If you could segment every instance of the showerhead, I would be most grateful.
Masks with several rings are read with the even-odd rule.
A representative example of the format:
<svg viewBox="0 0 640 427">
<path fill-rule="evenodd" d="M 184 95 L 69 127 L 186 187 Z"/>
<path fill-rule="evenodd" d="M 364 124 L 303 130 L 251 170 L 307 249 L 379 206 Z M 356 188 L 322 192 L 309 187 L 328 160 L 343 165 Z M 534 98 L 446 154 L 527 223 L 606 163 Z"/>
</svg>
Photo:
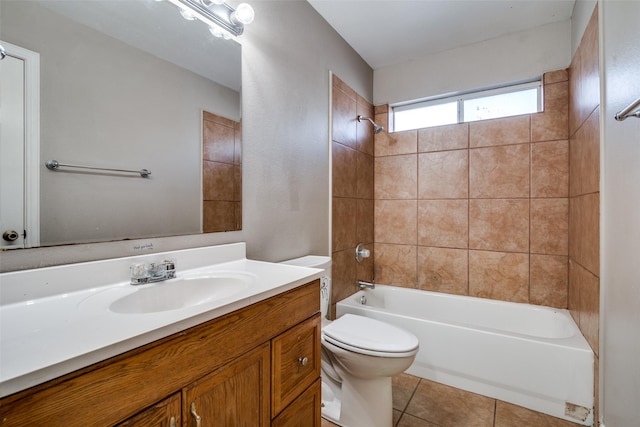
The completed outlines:
<svg viewBox="0 0 640 427">
<path fill-rule="evenodd" d="M 378 125 L 370 118 L 365 116 L 359 115 L 357 117 L 358 122 L 360 122 L 363 120 L 367 120 L 373 125 L 374 129 L 374 134 L 378 134 L 383 131 L 384 131 L 384 127 Z"/>
</svg>

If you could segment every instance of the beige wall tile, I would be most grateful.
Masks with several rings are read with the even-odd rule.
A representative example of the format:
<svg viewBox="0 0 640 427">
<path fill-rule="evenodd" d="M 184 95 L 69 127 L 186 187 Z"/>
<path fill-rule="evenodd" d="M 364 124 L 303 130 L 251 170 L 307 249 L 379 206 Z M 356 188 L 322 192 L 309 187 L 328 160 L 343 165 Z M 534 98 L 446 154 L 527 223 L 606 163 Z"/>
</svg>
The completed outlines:
<svg viewBox="0 0 640 427">
<path fill-rule="evenodd" d="M 355 248 L 348 248 L 344 250 L 338 251 L 332 253 L 332 290 L 331 301 L 332 307 L 341 300 L 353 294 L 358 291 L 356 272 L 356 263 L 354 257 L 354 252 Z"/>
<path fill-rule="evenodd" d="M 233 164 L 235 152 L 235 137 L 233 125 L 229 126 L 220 124 L 209 120 L 203 120 L 203 154 L 204 160 Z"/>
<path fill-rule="evenodd" d="M 354 90 L 347 84 L 335 74 L 333 74 L 332 77 L 332 85 L 334 90 L 338 89 L 344 92 L 349 97 L 355 100 L 357 99 L 358 95 L 355 90 Z"/>
<path fill-rule="evenodd" d="M 468 171 L 469 169 L 468 150 L 454 150 L 429 153 L 422 153 L 418 155 L 418 196 L 422 199 L 451 198 L 464 198 L 468 197 Z"/>
<path fill-rule="evenodd" d="M 203 200 L 212 201 L 234 201 L 234 166 L 231 164 L 208 161 L 203 161 Z"/>
<path fill-rule="evenodd" d="M 356 274 L 357 280 L 363 280 L 369 282 L 375 281 L 374 266 L 375 252 L 373 243 L 362 246 L 367 249 L 370 250 L 371 256 L 368 258 L 363 259 L 361 263 L 356 263 Z"/>
<path fill-rule="evenodd" d="M 374 243 L 374 210 L 375 208 L 373 199 L 356 199 L 356 205 L 357 209 L 356 214 L 356 243 Z"/>
<path fill-rule="evenodd" d="M 203 201 L 203 232 L 226 231 L 234 230 L 236 222 L 235 219 L 235 209 L 234 202 L 230 201 Z"/>
<path fill-rule="evenodd" d="M 374 160 L 373 156 L 361 152 L 357 152 L 356 157 L 356 198 L 373 199 L 374 195 Z"/>
<path fill-rule="evenodd" d="M 234 164 L 238 165 L 242 164 L 242 122 L 234 122 Z"/>
<path fill-rule="evenodd" d="M 544 73 L 543 78 L 543 84 L 550 84 L 568 80 L 568 69 L 564 69 L 562 70 L 558 70 Z"/>
<path fill-rule="evenodd" d="M 416 265 L 417 255 L 417 247 L 410 245 L 399 245 L 375 243 L 374 274 L 377 283 L 411 288 L 415 288 L 417 284 L 417 269 Z"/>
<path fill-rule="evenodd" d="M 233 200 L 237 202 L 242 202 L 242 167 L 238 165 L 234 165 L 233 168 L 234 193 Z"/>
<path fill-rule="evenodd" d="M 351 148 L 336 142 L 332 142 L 332 195 L 335 197 L 350 197 L 352 198 L 357 196 L 357 179 L 358 175 L 357 164 L 357 151 Z"/>
<path fill-rule="evenodd" d="M 334 197 L 332 205 L 332 245 L 333 251 L 340 251 L 349 248 L 355 248 L 356 243 L 356 223 L 357 203 L 356 199 L 348 198 L 342 198 Z"/>
<path fill-rule="evenodd" d="M 471 296 L 516 302 L 529 302 L 529 255 L 525 254 L 481 251 L 469 251 L 469 292 Z"/>
<path fill-rule="evenodd" d="M 417 241 L 417 200 L 376 200 L 374 220 L 375 226 L 375 241 L 382 243 L 390 243 L 416 245 Z"/>
<path fill-rule="evenodd" d="M 580 300 L 581 282 L 580 273 L 581 273 L 575 260 L 569 258 L 569 277 L 568 300 L 568 308 L 575 322 L 579 327 L 580 307 Z"/>
<path fill-rule="evenodd" d="M 531 197 L 567 197 L 569 193 L 569 143 L 566 139 L 561 141 L 540 142 L 531 144 Z"/>
<path fill-rule="evenodd" d="M 600 175 L 599 171 L 600 165 L 600 129 L 599 125 L 600 117 L 600 108 L 595 110 L 573 136 L 570 141 L 570 195 L 574 196 L 597 192 L 599 191 Z"/>
<path fill-rule="evenodd" d="M 354 149 L 357 149 L 357 133 L 356 129 L 357 123 L 357 108 L 355 98 L 350 96 L 342 90 L 334 87 L 332 94 L 332 140 L 340 143 Z"/>
<path fill-rule="evenodd" d="M 426 128 L 418 130 L 418 152 L 424 152 L 450 150 L 461 149 L 465 149 L 469 147 L 469 124 L 466 123 Z"/>
<path fill-rule="evenodd" d="M 357 216 L 356 219 L 356 243 L 373 243 L 374 239 L 374 234 L 373 213 L 375 208 L 373 200 L 367 199 L 356 199 Z"/>
<path fill-rule="evenodd" d="M 418 245 L 427 246 L 433 246 L 455 248 L 468 248 L 468 226 L 469 222 L 468 215 L 468 199 L 457 200 L 452 199 L 448 200 L 418 200 Z"/>
<path fill-rule="evenodd" d="M 468 250 L 431 247 L 426 247 L 418 246 L 418 288 L 425 290 L 462 295 L 468 295 Z"/>
<path fill-rule="evenodd" d="M 596 355 L 598 355 L 599 349 L 599 303 L 600 287 L 599 278 L 595 276 L 590 272 L 583 268 L 580 264 L 576 263 L 575 266 L 580 288 L 579 321 L 580 329 Z"/>
<path fill-rule="evenodd" d="M 495 400 L 490 398 L 426 380 L 421 380 L 417 390 L 407 408 L 406 413 L 413 416 L 423 419 L 441 426 L 455 427 L 460 426 L 493 426 Z"/>
<path fill-rule="evenodd" d="M 561 82 L 557 83 L 544 85 L 544 112 L 531 115 L 531 142 L 542 141 L 561 140 L 569 138 L 568 120 L 569 102 L 569 82 Z"/>
<path fill-rule="evenodd" d="M 383 114 L 388 113 L 388 104 L 384 104 L 382 105 L 378 105 L 374 106 L 374 111 L 376 115 L 379 114 Z"/>
<path fill-rule="evenodd" d="M 530 303 L 540 305 L 562 308 L 567 308 L 568 292 L 568 256 L 540 255 L 530 254 Z"/>
<path fill-rule="evenodd" d="M 552 199 L 531 199 L 530 240 L 530 252 L 538 254 L 563 255 L 568 255 L 569 209 L 569 202 L 568 198 L 556 198 Z"/>
<path fill-rule="evenodd" d="M 573 136 L 578 127 L 582 124 L 582 120 L 580 117 L 580 110 L 578 109 L 578 105 L 580 98 L 580 86 L 581 84 L 580 77 L 583 76 L 581 54 L 582 56 L 582 50 L 579 46 L 573 57 L 569 69 L 569 133 L 570 137 Z"/>
<path fill-rule="evenodd" d="M 519 116 L 481 121 L 470 123 L 469 136 L 469 146 L 473 148 L 502 145 L 506 145 L 526 143 L 530 142 L 530 115 Z"/>
<path fill-rule="evenodd" d="M 496 401 L 495 427 L 577 427 L 577 424 L 518 406 L 501 401 Z"/>
<path fill-rule="evenodd" d="M 469 165 L 469 192 L 471 198 L 504 198 L 529 197 L 530 191 L 530 150 L 528 144 L 482 148 L 470 150 Z"/>
<path fill-rule="evenodd" d="M 598 12 L 596 7 L 586 28 L 577 51 L 572 61 L 570 69 L 571 83 L 571 101 L 570 127 L 571 136 L 576 131 L 592 112 L 600 103 L 600 89 L 598 31 Z"/>
<path fill-rule="evenodd" d="M 499 251 L 529 252 L 529 199 L 471 199 L 469 203 L 469 248 L 474 249 L 479 249 Z"/>
<path fill-rule="evenodd" d="M 570 198 L 570 215 L 569 253 L 571 257 L 595 275 L 599 277 L 599 199 L 600 201 L 599 193 L 585 195 Z"/>
<path fill-rule="evenodd" d="M 410 154 L 417 153 L 417 130 L 413 130 L 400 132 L 388 133 L 388 114 L 377 114 L 375 117 L 375 122 L 379 125 L 384 126 L 385 130 L 378 134 L 374 135 L 374 150 L 375 156 L 385 156 L 403 154 Z"/>
<path fill-rule="evenodd" d="M 375 199 L 417 199 L 417 182 L 418 176 L 417 167 L 417 158 L 416 154 L 406 155 L 379 157 L 375 158 Z"/>
<path fill-rule="evenodd" d="M 356 119 L 356 127 L 357 149 L 362 152 L 370 155 L 374 155 L 374 147 L 373 143 L 374 139 L 373 126 L 368 121 L 358 122 Z M 358 101 L 356 107 L 358 115 L 374 118 L 374 110 L 372 105 L 367 103 L 362 97 L 358 95 Z"/>
</svg>

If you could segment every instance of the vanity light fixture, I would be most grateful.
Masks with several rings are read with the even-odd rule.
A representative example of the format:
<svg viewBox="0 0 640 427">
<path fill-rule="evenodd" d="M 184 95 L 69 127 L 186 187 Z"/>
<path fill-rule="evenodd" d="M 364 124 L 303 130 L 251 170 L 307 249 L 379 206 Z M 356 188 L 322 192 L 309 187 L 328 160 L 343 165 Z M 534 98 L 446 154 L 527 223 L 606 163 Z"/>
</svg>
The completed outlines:
<svg viewBox="0 0 640 427">
<path fill-rule="evenodd" d="M 190 20 L 197 19 L 208 25 L 212 34 L 217 37 L 221 37 L 228 39 L 234 36 L 238 36 L 242 34 L 244 30 L 244 25 L 250 24 L 254 18 L 254 12 L 252 7 L 245 3 L 239 4 L 236 9 L 224 2 L 224 0 L 167 0 L 179 8 L 182 16 L 186 19 Z"/>
</svg>

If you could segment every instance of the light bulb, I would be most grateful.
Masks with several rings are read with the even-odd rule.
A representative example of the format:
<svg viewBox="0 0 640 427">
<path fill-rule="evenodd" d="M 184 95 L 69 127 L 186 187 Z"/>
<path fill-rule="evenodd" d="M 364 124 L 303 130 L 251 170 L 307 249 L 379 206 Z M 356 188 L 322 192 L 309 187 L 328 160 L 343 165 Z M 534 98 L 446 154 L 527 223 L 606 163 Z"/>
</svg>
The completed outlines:
<svg viewBox="0 0 640 427">
<path fill-rule="evenodd" d="M 209 29 L 210 33 L 216 37 L 219 38 L 223 37 L 224 33 L 222 29 L 218 27 L 210 26 Z"/>
<path fill-rule="evenodd" d="M 225 0 L 200 0 L 200 3 L 206 7 L 209 7 L 214 4 L 219 5 L 223 4 Z"/>
<path fill-rule="evenodd" d="M 253 9 L 249 4 L 245 3 L 240 3 L 237 7 L 235 11 L 231 14 L 231 20 L 237 23 L 246 25 L 252 23 L 255 17 L 255 13 Z"/>
<path fill-rule="evenodd" d="M 190 11 L 184 8 L 180 8 L 180 13 L 184 19 L 191 21 L 195 20 L 196 18 L 196 16 Z"/>
</svg>

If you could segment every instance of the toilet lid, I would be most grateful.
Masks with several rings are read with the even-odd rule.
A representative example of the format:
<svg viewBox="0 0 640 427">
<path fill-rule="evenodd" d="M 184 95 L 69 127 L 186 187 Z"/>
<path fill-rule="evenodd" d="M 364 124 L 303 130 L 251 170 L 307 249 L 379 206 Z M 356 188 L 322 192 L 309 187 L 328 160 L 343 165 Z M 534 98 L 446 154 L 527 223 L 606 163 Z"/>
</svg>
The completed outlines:
<svg viewBox="0 0 640 427">
<path fill-rule="evenodd" d="M 324 339 L 340 347 L 347 347 L 351 349 L 361 349 L 367 351 L 386 353 L 406 353 L 418 349 L 418 339 L 412 334 L 402 329 L 384 322 L 362 316 L 350 314 L 345 314 L 328 325 L 323 330 Z"/>
</svg>

